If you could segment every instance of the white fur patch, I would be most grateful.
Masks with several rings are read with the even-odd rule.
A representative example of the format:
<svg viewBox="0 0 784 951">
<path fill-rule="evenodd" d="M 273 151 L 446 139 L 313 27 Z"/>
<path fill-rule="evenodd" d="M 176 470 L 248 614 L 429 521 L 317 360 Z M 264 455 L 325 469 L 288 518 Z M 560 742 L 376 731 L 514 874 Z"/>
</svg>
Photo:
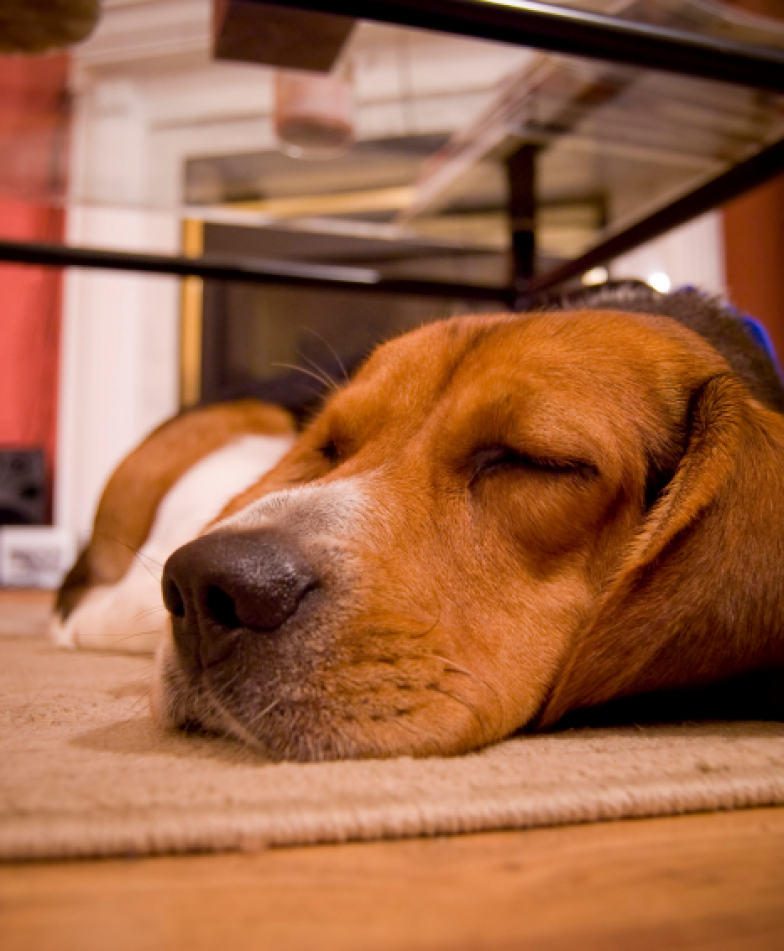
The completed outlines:
<svg viewBox="0 0 784 951">
<path fill-rule="evenodd" d="M 354 528 L 357 519 L 368 507 L 369 496 L 365 478 L 355 476 L 340 479 L 324 484 L 315 483 L 284 489 L 262 497 L 228 518 L 214 525 L 216 531 L 234 528 L 243 530 L 257 528 L 275 523 L 279 518 L 285 518 L 287 526 L 305 528 L 310 535 L 325 531 L 335 536 Z"/>
<path fill-rule="evenodd" d="M 50 626 L 50 636 L 57 646 L 140 652 L 153 652 L 168 627 L 168 616 L 163 605 L 160 588 L 162 565 L 175 550 L 195 538 L 220 512 L 227 503 L 257 481 L 277 463 L 294 442 L 292 437 L 244 436 L 203 458 L 177 481 L 160 503 L 149 535 L 125 576 L 115 585 L 95 587 L 82 600 L 64 623 L 56 616 Z"/>
</svg>

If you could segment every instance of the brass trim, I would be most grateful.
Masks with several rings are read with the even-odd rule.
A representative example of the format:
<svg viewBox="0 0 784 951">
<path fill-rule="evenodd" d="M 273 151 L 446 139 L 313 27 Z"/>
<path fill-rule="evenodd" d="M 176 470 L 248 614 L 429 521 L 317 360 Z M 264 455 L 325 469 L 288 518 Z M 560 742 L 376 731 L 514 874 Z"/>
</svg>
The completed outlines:
<svg viewBox="0 0 784 951">
<path fill-rule="evenodd" d="M 191 276 L 182 278 L 180 298 L 179 396 L 181 410 L 198 404 L 201 394 L 203 305 L 203 280 L 198 277 Z M 183 219 L 181 241 L 183 254 L 188 257 L 199 257 L 203 252 L 203 239 L 204 225 L 202 221 L 194 219 Z"/>
<path fill-rule="evenodd" d="M 269 215 L 274 218 L 318 217 L 339 214 L 359 213 L 373 211 L 399 211 L 407 209 L 415 199 L 415 189 L 409 185 L 383 188 L 357 190 L 349 192 L 337 192 L 276 199 L 252 200 L 233 202 L 226 206 L 233 210 L 242 210 Z"/>
</svg>

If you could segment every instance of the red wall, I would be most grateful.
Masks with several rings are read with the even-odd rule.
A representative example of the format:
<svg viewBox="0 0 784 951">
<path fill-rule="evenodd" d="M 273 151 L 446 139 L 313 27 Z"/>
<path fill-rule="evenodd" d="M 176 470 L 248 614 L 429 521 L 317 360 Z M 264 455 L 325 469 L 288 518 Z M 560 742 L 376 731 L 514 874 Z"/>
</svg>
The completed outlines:
<svg viewBox="0 0 784 951">
<path fill-rule="evenodd" d="M 740 308 L 763 322 L 770 333 L 780 361 L 784 363 L 784 293 L 782 289 L 782 277 L 784 273 L 784 176 L 781 176 L 732 202 L 724 208 L 724 228 L 726 269 L 729 298 Z"/>
<path fill-rule="evenodd" d="M 729 297 L 737 306 L 762 322 L 770 333 L 780 361 L 784 364 L 784 294 L 782 290 L 782 274 L 784 270 L 784 174 L 776 179 L 728 204 L 724 209 L 725 262 Z M 784 20 L 784 0 L 727 0 L 731 4 L 749 12 Z"/>
<path fill-rule="evenodd" d="M 64 234 L 63 202 L 68 113 L 66 96 L 67 58 L 64 54 L 44 57 L 0 57 L 0 239 L 62 242 Z M 62 272 L 48 268 L 0 264 L 0 445 L 44 446 L 51 474 L 54 458 L 62 280 Z"/>
</svg>

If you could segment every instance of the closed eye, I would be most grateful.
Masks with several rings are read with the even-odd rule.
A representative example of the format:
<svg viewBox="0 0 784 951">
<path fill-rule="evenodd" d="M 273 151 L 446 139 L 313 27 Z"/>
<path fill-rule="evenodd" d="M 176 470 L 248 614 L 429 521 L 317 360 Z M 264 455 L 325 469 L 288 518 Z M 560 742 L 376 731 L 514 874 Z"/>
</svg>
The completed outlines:
<svg viewBox="0 0 784 951">
<path fill-rule="evenodd" d="M 322 457 L 326 461 L 331 465 L 336 465 L 342 460 L 343 456 L 335 440 L 330 440 L 317 448 L 317 451 Z"/>
<path fill-rule="evenodd" d="M 598 475 L 598 469 L 594 464 L 581 459 L 548 457 L 529 454 L 507 446 L 492 446 L 482 448 L 475 453 L 472 460 L 472 482 L 480 477 L 498 472 L 509 471 L 558 476 L 572 476 L 588 478 Z"/>
</svg>

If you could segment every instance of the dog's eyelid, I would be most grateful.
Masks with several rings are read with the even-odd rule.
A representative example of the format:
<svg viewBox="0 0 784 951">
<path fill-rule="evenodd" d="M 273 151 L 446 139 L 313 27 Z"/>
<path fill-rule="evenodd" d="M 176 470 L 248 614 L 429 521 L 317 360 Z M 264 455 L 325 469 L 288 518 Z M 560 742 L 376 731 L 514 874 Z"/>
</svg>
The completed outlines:
<svg viewBox="0 0 784 951">
<path fill-rule="evenodd" d="M 325 461 L 331 465 L 336 466 L 343 462 L 356 453 L 358 446 L 354 439 L 345 432 L 342 427 L 330 426 L 325 428 L 320 437 L 314 440 L 314 451 Z"/>
<path fill-rule="evenodd" d="M 574 475 L 590 478 L 599 475 L 599 469 L 594 463 L 584 459 L 529 452 L 506 445 L 482 446 L 474 452 L 472 459 L 473 480 L 484 473 L 504 468 L 558 475 Z"/>
<path fill-rule="evenodd" d="M 339 445 L 335 439 L 329 439 L 317 447 L 317 452 L 327 461 L 332 464 L 336 464 L 344 458 L 344 454 Z"/>
</svg>

